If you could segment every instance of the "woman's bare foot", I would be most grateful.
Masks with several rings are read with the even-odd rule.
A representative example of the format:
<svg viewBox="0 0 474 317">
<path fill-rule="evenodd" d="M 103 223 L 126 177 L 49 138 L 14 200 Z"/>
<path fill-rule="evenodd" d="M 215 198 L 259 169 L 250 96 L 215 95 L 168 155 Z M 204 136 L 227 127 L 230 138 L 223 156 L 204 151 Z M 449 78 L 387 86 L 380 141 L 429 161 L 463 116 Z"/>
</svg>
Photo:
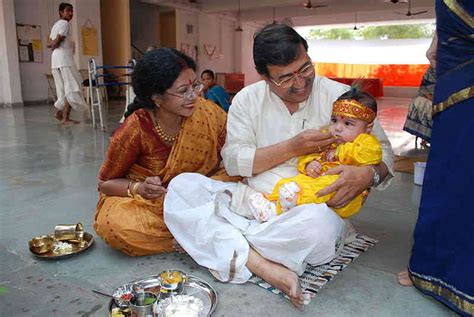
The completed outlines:
<svg viewBox="0 0 474 317">
<path fill-rule="evenodd" d="M 304 299 L 297 274 L 280 264 L 271 261 L 264 258 L 251 248 L 250 250 L 247 265 L 250 271 L 251 271 L 273 286 L 280 290 L 289 296 L 291 303 L 298 308 L 304 304 Z"/>
<path fill-rule="evenodd" d="M 402 270 L 404 271 L 399 272 L 397 276 L 398 283 L 403 286 L 412 286 L 413 284 L 413 283 L 411 279 L 407 270 Z"/>
</svg>

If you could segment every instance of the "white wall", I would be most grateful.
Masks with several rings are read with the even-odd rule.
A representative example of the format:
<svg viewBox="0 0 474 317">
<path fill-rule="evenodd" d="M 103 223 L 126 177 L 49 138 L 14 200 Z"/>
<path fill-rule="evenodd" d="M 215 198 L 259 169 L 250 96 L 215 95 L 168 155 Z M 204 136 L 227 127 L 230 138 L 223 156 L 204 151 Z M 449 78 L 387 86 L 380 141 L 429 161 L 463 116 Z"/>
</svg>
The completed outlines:
<svg viewBox="0 0 474 317">
<path fill-rule="evenodd" d="M 19 67 L 16 34 L 16 27 L 14 17 L 14 6 L 12 0 L 0 0 L 0 105 L 22 105 L 21 88 L 20 84 Z"/>
<path fill-rule="evenodd" d="M 159 27 L 160 23 L 160 11 L 158 6 L 132 0 L 130 3 L 131 42 L 142 51 L 145 52 L 148 47 L 152 45 L 159 47 L 160 43 Z"/>
<path fill-rule="evenodd" d="M 92 57 L 96 58 L 97 65 L 103 65 L 102 54 L 101 22 L 100 11 L 100 0 L 74 0 L 75 4 L 70 1 L 74 6 L 74 19 L 71 21 L 73 25 L 74 39 L 76 46 L 75 62 L 79 69 L 88 69 L 88 60 Z M 87 27 L 91 25 L 97 29 L 97 38 L 98 52 L 97 56 L 82 55 L 82 40 L 80 34 L 81 27 L 85 25 L 88 19 L 89 19 L 91 23 L 87 23 Z M 55 7 L 55 8 L 57 12 L 57 7 Z M 63 0 L 58 2 L 65 1 Z"/>
<path fill-rule="evenodd" d="M 24 101 L 47 100 L 47 95 L 48 87 L 46 78 L 44 74 L 51 72 L 50 67 L 51 52 L 46 47 L 46 40 L 49 33 L 49 10 L 46 1 L 14 0 L 15 10 L 15 19 L 16 23 L 36 25 L 41 25 L 42 43 L 42 62 L 38 63 L 28 62 L 20 62 L 20 72 L 22 95 Z"/>
<path fill-rule="evenodd" d="M 205 69 L 210 69 L 216 72 L 231 73 L 244 71 L 249 71 L 249 74 L 246 73 L 246 83 L 248 78 L 254 82 L 255 78 L 253 67 L 242 66 L 240 38 L 242 33 L 235 32 L 236 22 L 218 15 L 211 15 L 178 9 L 176 10 L 177 42 L 177 49 L 181 50 L 181 44 L 189 44 L 193 51 L 197 45 L 197 55 L 198 75 Z M 205 50 L 204 45 L 214 45 L 216 48 L 214 53 L 210 58 Z M 193 34 L 187 34 L 186 25 L 189 24 L 193 25 Z M 251 36 L 245 40 L 250 42 L 251 46 L 253 39 L 253 32 L 250 30 Z M 248 53 L 248 49 L 245 54 L 247 61 Z M 250 64 L 254 65 L 252 59 Z M 250 59 L 251 57 L 251 47 L 250 49 Z"/>
<path fill-rule="evenodd" d="M 44 74 L 51 73 L 51 50 L 46 47 L 46 42 L 52 26 L 59 18 L 58 7 L 61 0 L 14 0 L 16 23 L 41 25 L 42 39 L 43 59 L 42 63 L 20 63 L 20 74 L 23 100 L 27 102 L 47 100 L 47 81 Z M 93 27 L 97 28 L 98 40 L 98 56 L 95 57 L 99 65 L 102 64 L 101 28 L 100 19 L 100 0 L 71 0 L 69 1 L 74 7 L 74 16 L 71 22 L 73 31 L 72 38 L 76 45 L 75 61 L 78 68 L 83 69 L 87 68 L 88 60 L 91 56 L 82 55 L 82 44 L 80 38 L 80 27 L 84 25 L 88 18 L 92 23 Z"/>
<path fill-rule="evenodd" d="M 237 52 L 236 43 L 236 34 L 234 30 L 236 26 L 235 22 L 214 15 L 200 14 L 199 17 L 199 62 L 199 73 L 206 69 L 210 69 L 215 72 L 224 73 L 231 73 L 238 72 L 235 61 L 235 56 Z M 210 58 L 203 45 L 210 45 L 215 45 L 216 48 L 214 53 Z"/>
<path fill-rule="evenodd" d="M 256 31 L 262 27 L 251 24 L 242 24 L 241 26 L 243 30 L 242 32 L 237 32 L 241 38 L 236 42 L 240 42 L 240 50 L 241 54 L 240 59 L 240 72 L 245 74 L 245 86 L 255 82 L 261 80 L 261 76 L 257 73 L 253 59 L 253 38 Z M 239 47 L 236 48 L 239 50 Z"/>
<path fill-rule="evenodd" d="M 184 10 L 176 9 L 176 39 L 177 49 L 181 51 L 182 44 L 188 44 L 192 54 L 188 54 L 192 57 L 195 57 L 195 47 L 198 46 L 198 52 L 199 50 L 199 31 L 200 33 L 199 24 L 199 14 L 195 12 Z M 192 34 L 188 34 L 186 26 L 188 24 L 193 26 L 193 30 Z"/>
<path fill-rule="evenodd" d="M 243 32 L 234 32 L 237 26 L 236 22 L 218 15 L 199 13 L 177 9 L 176 12 L 176 24 L 177 30 L 176 35 L 177 49 L 180 49 L 182 43 L 189 44 L 192 49 L 196 44 L 198 48 L 197 62 L 198 66 L 198 75 L 205 69 L 210 69 L 218 73 L 241 73 L 245 74 L 245 85 L 253 83 L 261 79 L 255 69 L 253 61 L 253 36 L 255 32 L 259 27 L 252 24 L 242 24 Z M 216 46 L 215 53 L 209 58 L 204 48 L 205 44 Z M 186 34 L 186 24 L 191 24 L 195 27 L 193 34 Z"/>
<path fill-rule="evenodd" d="M 376 40 L 312 40 L 308 41 L 309 48 L 308 52 L 313 61 L 318 62 L 356 64 L 428 64 L 429 62 L 426 56 L 426 52 L 431 42 L 431 39 L 424 38 L 420 39 L 398 39 Z"/>
</svg>

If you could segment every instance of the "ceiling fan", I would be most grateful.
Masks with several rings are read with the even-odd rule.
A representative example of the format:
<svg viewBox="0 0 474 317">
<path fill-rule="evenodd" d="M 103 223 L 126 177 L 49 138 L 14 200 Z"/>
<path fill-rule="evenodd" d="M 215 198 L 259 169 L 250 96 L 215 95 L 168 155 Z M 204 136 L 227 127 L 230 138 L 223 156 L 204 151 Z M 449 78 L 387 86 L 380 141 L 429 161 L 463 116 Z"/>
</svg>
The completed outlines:
<svg viewBox="0 0 474 317">
<path fill-rule="evenodd" d="M 316 4 L 312 4 L 311 0 L 308 0 L 302 3 L 302 5 L 307 9 L 317 8 L 328 7 L 328 5 L 322 5 Z"/>
<path fill-rule="evenodd" d="M 357 13 L 355 13 L 355 20 L 353 30 L 355 31 L 359 30 L 360 27 L 357 26 Z"/>
<path fill-rule="evenodd" d="M 408 0 L 408 11 L 405 13 L 396 12 L 397 14 L 404 15 L 409 17 L 411 16 L 423 14 L 429 11 L 425 10 L 416 12 L 412 12 L 411 9 L 411 0 Z"/>
<path fill-rule="evenodd" d="M 235 32 L 243 32 L 243 30 L 241 26 L 241 0 L 238 0 L 238 18 L 237 29 L 236 27 Z"/>
</svg>

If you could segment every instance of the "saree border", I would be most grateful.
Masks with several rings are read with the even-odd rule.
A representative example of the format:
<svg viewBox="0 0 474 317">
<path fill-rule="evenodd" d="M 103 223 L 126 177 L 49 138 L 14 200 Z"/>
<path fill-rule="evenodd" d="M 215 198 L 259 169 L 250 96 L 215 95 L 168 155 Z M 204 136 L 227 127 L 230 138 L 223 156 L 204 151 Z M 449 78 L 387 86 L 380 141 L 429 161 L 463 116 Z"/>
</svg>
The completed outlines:
<svg viewBox="0 0 474 317">
<path fill-rule="evenodd" d="M 470 86 L 450 95 L 447 99 L 435 105 L 433 105 L 433 116 L 441 112 L 454 105 L 470 98 L 474 96 L 474 86 Z"/>
<path fill-rule="evenodd" d="M 469 26 L 474 29 L 474 18 L 466 11 L 464 9 L 460 4 L 458 4 L 456 0 L 443 0 L 444 4 L 464 22 Z"/>
<path fill-rule="evenodd" d="M 448 306 L 466 314 L 474 315 L 474 297 L 460 291 L 453 286 L 437 278 L 417 273 L 408 268 L 410 275 L 415 287 L 419 288 L 424 293 L 439 299 Z"/>
</svg>

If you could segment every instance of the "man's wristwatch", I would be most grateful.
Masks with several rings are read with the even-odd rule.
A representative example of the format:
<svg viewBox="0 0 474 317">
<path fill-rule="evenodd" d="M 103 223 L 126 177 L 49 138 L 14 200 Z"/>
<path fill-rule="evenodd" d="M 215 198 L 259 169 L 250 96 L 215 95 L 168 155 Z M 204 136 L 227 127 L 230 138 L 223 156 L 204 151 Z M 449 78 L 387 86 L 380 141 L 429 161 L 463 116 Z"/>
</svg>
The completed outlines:
<svg viewBox="0 0 474 317">
<path fill-rule="evenodd" d="M 380 173 L 377 167 L 373 165 L 367 165 L 372 171 L 373 172 L 372 185 L 370 186 L 374 187 L 378 186 L 380 184 L 381 178 Z"/>
</svg>

